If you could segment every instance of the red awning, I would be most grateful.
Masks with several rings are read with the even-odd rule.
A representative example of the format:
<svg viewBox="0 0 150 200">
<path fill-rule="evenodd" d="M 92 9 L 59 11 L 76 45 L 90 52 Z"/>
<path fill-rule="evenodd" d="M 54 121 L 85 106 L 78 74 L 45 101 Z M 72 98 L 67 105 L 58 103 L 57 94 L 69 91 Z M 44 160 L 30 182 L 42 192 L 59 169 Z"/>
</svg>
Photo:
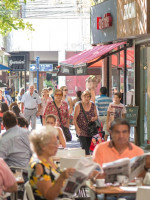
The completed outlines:
<svg viewBox="0 0 150 200">
<path fill-rule="evenodd" d="M 125 42 L 119 42 L 121 43 L 117 43 L 106 45 L 94 46 L 94 47 L 88 50 L 85 50 L 73 56 L 66 60 L 61 62 L 60 65 L 60 72 L 64 74 L 85 74 L 86 70 L 86 68 L 92 64 L 93 67 L 100 67 L 102 63 L 101 62 L 100 60 L 104 58 L 102 57 L 107 54 L 117 47 L 123 45 L 127 43 Z M 77 69 L 78 71 L 80 73 L 77 73 Z"/>
</svg>

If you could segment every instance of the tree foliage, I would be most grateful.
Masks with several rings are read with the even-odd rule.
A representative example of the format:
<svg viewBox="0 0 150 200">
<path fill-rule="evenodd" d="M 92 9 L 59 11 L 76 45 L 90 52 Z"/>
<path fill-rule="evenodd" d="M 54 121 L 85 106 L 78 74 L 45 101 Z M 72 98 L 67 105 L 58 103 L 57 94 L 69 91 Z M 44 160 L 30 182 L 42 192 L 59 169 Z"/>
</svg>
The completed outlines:
<svg viewBox="0 0 150 200">
<path fill-rule="evenodd" d="M 20 0 L 0 0 L 0 34 L 4 36 L 6 35 L 14 29 L 16 30 L 20 29 L 24 30 L 25 29 L 34 30 L 32 26 L 33 25 L 28 22 L 24 22 L 23 19 L 20 18 L 18 14 L 19 13 L 21 4 L 20 5 Z M 23 3 L 26 3 L 26 0 L 23 0 Z"/>
</svg>

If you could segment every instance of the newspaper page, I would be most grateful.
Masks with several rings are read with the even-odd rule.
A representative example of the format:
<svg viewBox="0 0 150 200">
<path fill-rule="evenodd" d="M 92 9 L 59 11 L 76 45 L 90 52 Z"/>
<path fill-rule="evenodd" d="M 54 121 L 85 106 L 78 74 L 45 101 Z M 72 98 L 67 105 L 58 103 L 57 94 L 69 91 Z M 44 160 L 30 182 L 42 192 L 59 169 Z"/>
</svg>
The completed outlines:
<svg viewBox="0 0 150 200">
<path fill-rule="evenodd" d="M 130 159 L 128 158 L 122 158 L 124 159 L 120 159 L 113 162 L 108 163 L 104 163 L 102 167 L 104 171 L 105 175 L 105 182 L 108 183 L 113 183 L 117 182 L 117 175 L 124 175 L 128 177 L 130 176 Z"/>
<path fill-rule="evenodd" d="M 128 177 L 130 182 L 132 180 L 142 172 L 144 168 L 145 162 L 145 157 L 148 155 L 150 155 L 150 153 L 146 153 L 140 156 L 137 156 L 131 159 L 127 158 L 120 159 L 116 161 L 108 163 L 104 163 L 102 167 L 104 171 L 105 175 L 106 183 L 113 183 L 117 181 L 117 175 L 124 175 Z"/>
<path fill-rule="evenodd" d="M 130 181 L 134 179 L 136 177 L 143 171 L 145 163 L 145 157 L 148 155 L 150 155 L 150 153 L 146 153 L 140 156 L 137 156 L 131 159 L 130 160 L 130 164 L 131 170 L 130 174 L 131 172 L 129 179 Z"/>
<path fill-rule="evenodd" d="M 75 171 L 73 175 L 74 176 L 69 177 L 66 182 L 62 190 L 63 193 L 69 195 L 67 196 L 72 196 L 78 191 L 81 186 L 88 178 L 92 171 L 96 170 L 100 172 L 98 173 L 103 173 L 103 171 L 99 164 L 98 164 L 87 158 L 83 157 L 77 162 L 77 164 L 75 166 Z"/>
</svg>

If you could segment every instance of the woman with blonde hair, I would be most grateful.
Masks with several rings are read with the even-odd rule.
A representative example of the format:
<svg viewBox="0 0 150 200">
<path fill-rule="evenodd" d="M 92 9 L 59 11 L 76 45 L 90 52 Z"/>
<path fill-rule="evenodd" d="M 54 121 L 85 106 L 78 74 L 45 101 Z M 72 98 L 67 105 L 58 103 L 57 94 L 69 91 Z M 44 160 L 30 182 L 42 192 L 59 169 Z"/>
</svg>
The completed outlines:
<svg viewBox="0 0 150 200">
<path fill-rule="evenodd" d="M 92 138 L 92 136 L 89 136 L 88 133 L 88 124 L 89 122 L 93 122 L 97 120 L 98 116 L 97 115 L 96 107 L 94 103 L 90 101 L 91 99 L 91 93 L 87 90 L 83 92 L 81 97 L 82 101 L 76 105 L 74 113 L 74 123 L 76 130 L 76 132 L 79 137 L 80 142 L 82 149 L 85 149 L 86 155 L 88 155 L 90 154 L 89 150 Z M 88 123 L 86 119 L 87 117 L 88 121 Z M 85 114 L 86 116 L 86 118 L 85 119 Z"/>
<path fill-rule="evenodd" d="M 73 105 L 71 97 L 68 96 L 68 90 L 66 86 L 63 86 L 59 89 L 62 90 L 63 94 L 63 96 L 62 100 L 64 100 L 68 105 L 69 115 L 71 115 L 73 111 Z"/>
<path fill-rule="evenodd" d="M 43 117 L 45 110 L 46 107 L 48 103 L 49 102 L 53 100 L 52 97 L 49 97 L 49 92 L 47 88 L 46 88 L 42 89 L 41 106 L 40 115 L 40 117 L 42 126 L 43 124 Z"/>
<path fill-rule="evenodd" d="M 63 186 L 64 181 L 70 176 L 74 173 L 74 169 L 70 168 L 62 172 L 60 172 L 60 170 L 56 164 L 54 162 L 52 158 L 56 154 L 58 146 L 57 138 L 57 134 L 58 134 L 57 130 L 51 126 L 44 126 L 40 128 L 40 129 L 32 131 L 29 137 L 31 144 L 31 146 L 35 154 L 32 158 L 30 164 L 29 182 L 32 188 L 35 199 L 40 200 L 45 199 L 49 200 L 50 199 L 55 199 L 58 197 L 63 197 L 60 193 Z"/>
</svg>

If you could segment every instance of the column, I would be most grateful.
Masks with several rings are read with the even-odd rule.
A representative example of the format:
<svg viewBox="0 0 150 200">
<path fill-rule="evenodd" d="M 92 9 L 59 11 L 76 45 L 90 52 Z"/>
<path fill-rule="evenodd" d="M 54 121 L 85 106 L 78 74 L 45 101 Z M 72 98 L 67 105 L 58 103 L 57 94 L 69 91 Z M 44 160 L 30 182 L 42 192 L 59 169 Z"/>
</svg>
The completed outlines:
<svg viewBox="0 0 150 200">
<path fill-rule="evenodd" d="M 63 62 L 66 58 L 64 57 L 66 57 L 66 53 L 65 50 L 60 50 L 58 53 L 58 65 L 62 60 Z M 58 76 L 58 88 L 62 87 L 60 86 L 65 86 L 66 84 L 66 77 L 64 76 Z"/>
<path fill-rule="evenodd" d="M 147 138 L 150 142 L 150 47 L 147 47 Z"/>
</svg>

